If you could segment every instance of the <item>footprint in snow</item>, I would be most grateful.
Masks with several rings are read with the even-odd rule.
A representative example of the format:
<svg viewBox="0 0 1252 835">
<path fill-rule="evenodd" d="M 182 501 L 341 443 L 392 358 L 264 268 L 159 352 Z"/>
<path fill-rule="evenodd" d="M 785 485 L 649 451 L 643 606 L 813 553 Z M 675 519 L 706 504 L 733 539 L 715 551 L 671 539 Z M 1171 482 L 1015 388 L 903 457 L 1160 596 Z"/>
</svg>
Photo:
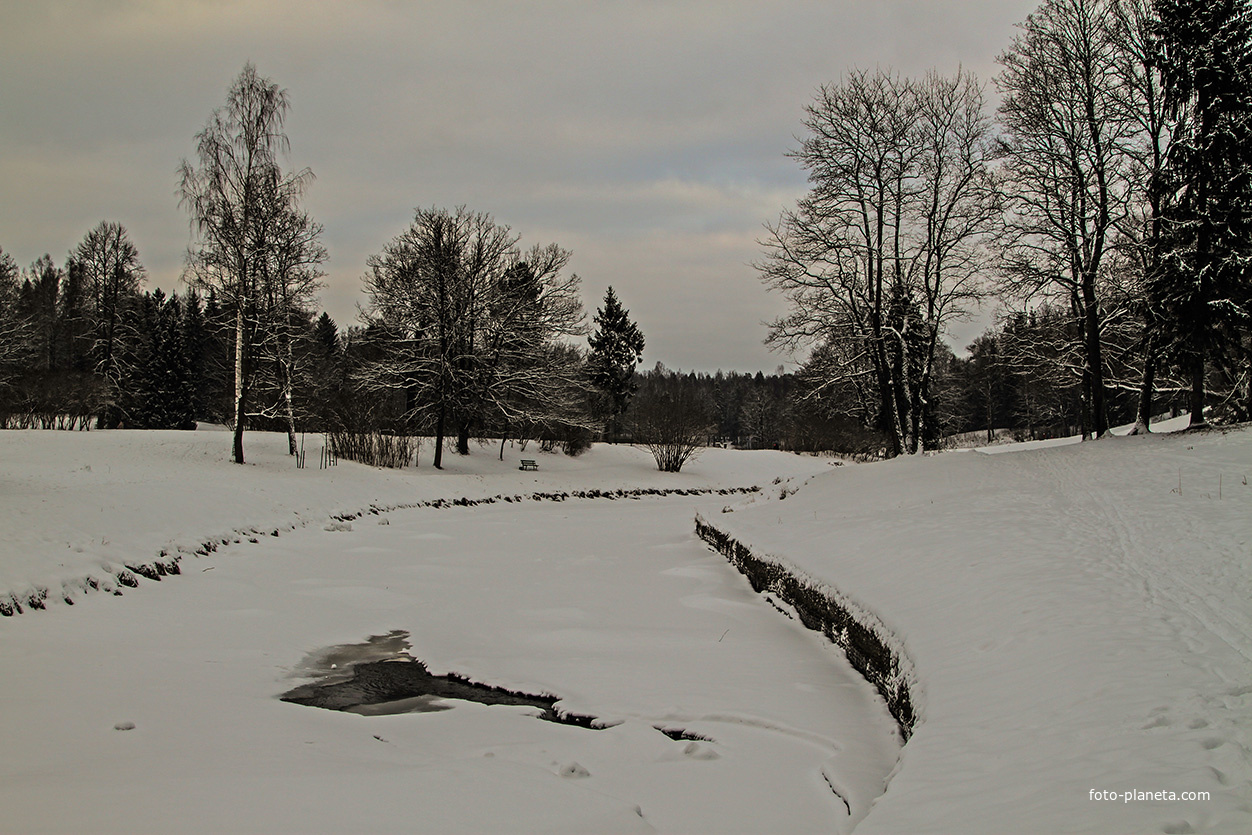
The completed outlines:
<svg viewBox="0 0 1252 835">
<path fill-rule="evenodd" d="M 585 778 L 591 776 L 589 771 L 577 762 L 573 762 L 561 767 L 558 773 L 561 777 L 568 778 Z"/>
</svg>

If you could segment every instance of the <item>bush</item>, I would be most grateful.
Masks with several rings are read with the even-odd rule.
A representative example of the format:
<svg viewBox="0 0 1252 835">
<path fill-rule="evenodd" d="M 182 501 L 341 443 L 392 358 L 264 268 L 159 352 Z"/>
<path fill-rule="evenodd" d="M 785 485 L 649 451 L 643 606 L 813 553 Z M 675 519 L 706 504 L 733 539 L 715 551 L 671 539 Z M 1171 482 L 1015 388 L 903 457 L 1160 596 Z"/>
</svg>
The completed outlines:
<svg viewBox="0 0 1252 835">
<path fill-rule="evenodd" d="M 419 444 L 418 439 L 404 435 L 396 435 L 375 431 L 356 432 L 340 430 L 328 432 L 326 436 L 328 446 L 337 457 L 355 461 L 369 466 L 393 468 L 402 468 L 414 463 Z"/>
<path fill-rule="evenodd" d="M 644 377 L 627 417 L 633 437 L 652 453 L 659 469 L 664 472 L 679 472 L 683 464 L 695 457 L 700 448 L 707 445 L 714 428 L 713 410 L 710 398 L 693 377 L 673 373 L 659 368 Z"/>
</svg>

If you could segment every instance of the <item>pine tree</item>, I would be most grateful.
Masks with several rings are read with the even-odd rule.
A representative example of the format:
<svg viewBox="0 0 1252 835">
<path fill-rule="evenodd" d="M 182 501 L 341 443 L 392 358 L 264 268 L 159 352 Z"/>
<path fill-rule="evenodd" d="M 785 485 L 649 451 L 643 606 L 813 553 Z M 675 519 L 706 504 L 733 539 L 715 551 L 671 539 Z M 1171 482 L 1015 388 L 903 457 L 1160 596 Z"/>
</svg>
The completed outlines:
<svg viewBox="0 0 1252 835">
<path fill-rule="evenodd" d="M 1166 107 L 1180 124 L 1168 158 L 1168 171 L 1175 199 L 1165 212 L 1166 252 L 1162 271 L 1148 295 L 1160 308 L 1159 329 L 1169 354 L 1189 371 L 1191 383 L 1191 426 L 1205 426 L 1206 366 L 1210 360 L 1227 361 L 1240 350 L 1241 334 L 1246 331 L 1250 311 L 1248 261 L 1252 254 L 1252 17 L 1246 0 L 1157 0 L 1159 59 L 1164 79 Z"/>
<path fill-rule="evenodd" d="M 589 339 L 590 351 L 587 362 L 590 383 L 602 393 L 602 413 L 605 418 L 607 436 L 615 439 L 621 416 L 627 411 L 637 387 L 634 377 L 635 368 L 641 360 L 646 340 L 639 328 L 628 316 L 629 311 L 622 307 L 611 285 L 607 290 L 603 308 L 599 309 L 594 318 L 596 329 Z"/>
</svg>

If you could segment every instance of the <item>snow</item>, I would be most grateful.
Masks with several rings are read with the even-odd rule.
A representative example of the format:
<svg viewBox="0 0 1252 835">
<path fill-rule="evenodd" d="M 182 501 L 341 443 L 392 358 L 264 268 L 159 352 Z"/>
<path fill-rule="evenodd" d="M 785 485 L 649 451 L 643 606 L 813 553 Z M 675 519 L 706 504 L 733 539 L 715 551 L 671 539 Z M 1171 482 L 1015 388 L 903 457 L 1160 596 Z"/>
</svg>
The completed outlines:
<svg viewBox="0 0 1252 835">
<path fill-rule="evenodd" d="M 470 456 L 444 455 L 444 471 L 432 470 L 430 442 L 420 450 L 417 469 L 381 470 L 344 462 L 327 470 L 316 467 L 322 437 L 310 436 L 304 441 L 310 467 L 295 469 L 284 435 L 256 432 L 245 435 L 246 465 L 230 465 L 230 435 L 219 428 L 204 431 L 96 432 L 0 431 L 0 526 L 6 547 L 0 563 L 0 602 L 14 593 L 20 601 L 34 591 L 47 590 L 49 602 L 81 596 L 88 578 L 113 587 L 113 574 L 126 566 L 153 562 L 163 552 L 174 557 L 193 553 L 207 542 L 218 544 L 327 521 L 325 517 L 432 501 L 579 490 L 714 489 L 746 487 L 768 478 L 814 472 L 828 467 L 823 461 L 763 451 L 742 455 L 711 448 L 681 474 L 659 475 L 650 454 L 630 446 L 599 446 L 577 458 L 506 446 L 502 462 L 498 443 L 481 447 Z M 538 472 L 518 471 L 520 457 L 538 460 Z M 781 462 L 777 473 L 767 461 Z"/>
<path fill-rule="evenodd" d="M 856 832 L 1003 832 L 1007 826 L 1018 832 L 1252 832 L 1252 521 L 1252 433 L 1240 431 L 1113 438 L 1091 443 L 996 446 L 993 454 L 958 452 L 845 468 L 815 478 L 783 503 L 765 493 L 750 507 L 709 520 L 746 545 L 843 592 L 875 615 L 898 640 L 915 669 L 914 703 L 921 715 L 891 784 Z M 1208 792 L 1208 800 L 1182 800 L 1182 792 Z M 1165 794 L 1142 800 L 1133 791 Z"/>
<path fill-rule="evenodd" d="M 379 472 L 345 462 L 333 471 L 295 471 L 281 459 L 281 438 L 254 437 L 255 467 L 227 464 L 220 435 L 120 433 L 3 433 L 7 483 L 40 481 L 38 498 L 14 491 L 29 512 L 7 528 L 29 543 L 56 543 L 61 518 L 67 535 L 92 542 L 84 517 L 97 496 L 137 525 L 130 539 L 123 519 L 95 538 L 126 554 L 253 526 L 262 534 L 181 561 L 182 575 L 124 590 L 123 598 L 96 592 L 0 621 L 0 832 L 679 832 L 848 831 L 883 788 L 900 751 L 895 726 L 875 693 L 828 644 L 776 612 L 692 533 L 694 512 L 713 514 L 744 495 L 673 495 L 407 508 L 338 521 L 329 515 L 380 503 L 559 490 L 764 485 L 829 469 L 827 461 L 790 455 L 711 450 L 677 476 L 658 473 L 646 452 L 599 447 L 579 459 L 534 454 L 542 469 L 524 475 L 486 450 L 453 462 L 461 472 Z M 434 674 L 455 672 L 492 685 L 559 695 L 563 711 L 595 715 L 609 728 L 593 730 L 537 721 L 534 709 L 448 701 L 436 712 L 365 716 L 287 704 L 276 697 L 305 680 L 310 653 L 400 630 Z M 5 539 L 6 570 L 48 571 Z M 76 485 L 84 458 L 112 484 Z M 295 508 L 307 523 L 268 535 Z M 656 727 L 685 730 L 701 739 L 670 739 Z M 69 575 L 102 556 L 59 567 Z"/>
<path fill-rule="evenodd" d="M 658 473 L 646 451 L 601 445 L 579 458 L 487 446 L 434 472 L 425 448 L 419 469 L 381 471 L 353 464 L 295 470 L 278 435 L 249 434 L 247 466 L 229 464 L 229 437 L 220 432 L 0 432 L 0 597 L 48 588 L 47 609 L 0 620 L 0 832 L 807 832 L 1252 832 L 1252 431 L 1237 430 L 991 447 L 836 468 L 830 459 L 709 449 L 677 475 Z M 492 685 L 560 696 L 559 709 L 599 717 L 603 731 L 536 721 L 536 709 L 445 701 L 432 712 L 363 716 L 282 703 L 276 696 L 309 679 L 308 658 L 322 649 L 401 632 L 434 674 L 455 672 Z M 825 587 L 899 653 L 918 719 L 905 746 L 882 700 L 841 654 L 694 537 L 696 514 L 764 556 Z M 160 559 L 178 560 L 183 575 L 103 594 L 123 565 Z M 683 491 L 680 495 L 576 499 L 577 491 Z M 756 485 L 759 494 L 688 493 Z M 671 739 L 656 729 L 683 729 L 698 739 Z M 520 457 L 537 459 L 539 472 L 518 471 Z M 450 506 L 451 500 L 493 498 L 492 504 Z"/>
</svg>

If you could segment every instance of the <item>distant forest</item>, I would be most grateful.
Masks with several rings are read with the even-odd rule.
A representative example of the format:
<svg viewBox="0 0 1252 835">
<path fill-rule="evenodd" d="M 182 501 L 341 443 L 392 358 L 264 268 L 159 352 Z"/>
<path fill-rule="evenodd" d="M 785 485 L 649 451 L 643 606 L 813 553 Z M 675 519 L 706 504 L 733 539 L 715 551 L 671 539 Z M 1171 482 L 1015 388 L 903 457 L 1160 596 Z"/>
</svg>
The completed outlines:
<svg viewBox="0 0 1252 835">
<path fill-rule="evenodd" d="M 806 109 L 794 158 L 809 175 L 809 191 L 764 230 L 758 271 L 764 286 L 787 297 L 790 312 L 772 324 L 767 342 L 803 360 L 796 373 L 693 373 L 639 368 L 646 339 L 611 287 L 589 325 L 567 251 L 555 244 L 524 245 L 512 229 L 466 207 L 417 209 L 412 224 L 365 264 L 363 322 L 345 328 L 318 311 L 323 229 L 303 208 L 312 173 L 285 169 L 287 94 L 248 63 L 209 118 L 179 172 L 179 194 L 193 231 L 181 293 L 148 292 L 138 249 L 121 224 L 107 221 L 88 231 L 60 265 L 47 254 L 23 270 L 0 249 L 0 427 L 190 429 L 203 420 L 232 427 L 234 460 L 243 463 L 246 428 L 286 431 L 294 455 L 300 433 L 323 433 L 339 455 L 393 467 L 411 462 L 415 436 L 434 436 L 437 468 L 446 445 L 466 455 L 473 439 L 511 440 L 576 454 L 598 439 L 647 444 L 663 469 L 678 469 L 700 444 L 889 456 L 940 448 L 951 436 L 1007 429 L 1019 438 L 1107 434 L 1110 426 L 1132 423 L 1142 433 L 1159 414 L 1189 412 L 1192 426 L 1252 418 L 1252 14 L 1245 0 L 1045 0 L 999 57 L 998 108 L 990 112 L 984 84 L 965 72 L 908 79 L 887 69 L 857 71 L 821 88 Z M 996 325 L 956 357 L 942 335 L 977 303 L 999 307 Z"/>
</svg>

